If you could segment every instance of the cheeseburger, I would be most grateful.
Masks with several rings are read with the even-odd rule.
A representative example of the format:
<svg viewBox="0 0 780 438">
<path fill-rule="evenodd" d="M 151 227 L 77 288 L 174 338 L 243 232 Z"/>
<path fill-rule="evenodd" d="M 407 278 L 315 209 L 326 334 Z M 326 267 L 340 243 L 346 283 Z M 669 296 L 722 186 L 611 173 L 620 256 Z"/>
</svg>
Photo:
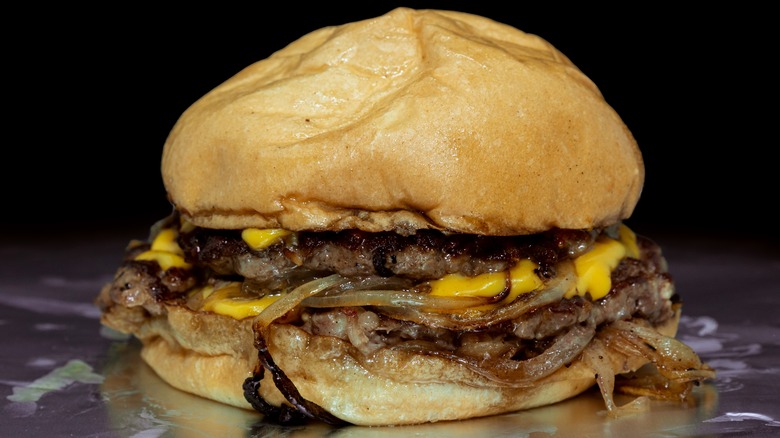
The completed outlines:
<svg viewBox="0 0 780 438">
<path fill-rule="evenodd" d="M 626 226 L 644 184 L 643 159 L 633 136 L 593 82 L 552 45 L 541 38 L 484 17 L 452 11 L 398 8 L 376 18 L 315 30 L 236 74 L 192 104 L 178 119 L 163 147 L 161 171 L 173 212 L 152 227 L 149 239 L 130 242 L 116 276 L 97 296 L 104 325 L 139 338 L 143 360 L 170 386 L 220 402 L 259 411 L 267 421 L 290 423 L 313 420 L 334 424 L 381 425 L 413 424 L 487 416 L 552 404 L 597 386 L 611 415 L 622 413 L 613 393 L 677 400 L 688 398 L 694 385 L 715 375 L 690 348 L 674 338 L 682 307 L 659 246 Z"/>
</svg>

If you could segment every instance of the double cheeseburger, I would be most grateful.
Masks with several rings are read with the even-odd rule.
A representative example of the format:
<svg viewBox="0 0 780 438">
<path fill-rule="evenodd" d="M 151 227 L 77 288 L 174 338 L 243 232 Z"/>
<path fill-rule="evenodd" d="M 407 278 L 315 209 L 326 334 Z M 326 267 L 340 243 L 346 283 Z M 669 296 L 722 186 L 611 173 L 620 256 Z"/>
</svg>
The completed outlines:
<svg viewBox="0 0 780 438">
<path fill-rule="evenodd" d="M 689 396 L 692 386 L 715 375 L 690 348 L 675 339 L 681 304 L 659 247 L 624 224 L 638 201 L 644 180 L 643 159 L 633 136 L 590 79 L 544 39 L 483 17 L 452 11 L 399 8 L 375 18 L 313 31 L 263 60 L 250 65 L 199 99 L 181 115 L 163 146 L 162 176 L 174 212 L 153 226 L 148 240 L 131 242 L 112 282 L 97 297 L 104 325 L 139 338 L 142 358 L 162 379 L 178 389 L 228 404 L 259 411 L 267 421 L 292 422 L 318 420 L 333 424 L 398 425 L 473 418 L 544 406 L 566 399 L 597 385 L 611 414 L 620 413 L 613 392 L 681 400 Z"/>
</svg>

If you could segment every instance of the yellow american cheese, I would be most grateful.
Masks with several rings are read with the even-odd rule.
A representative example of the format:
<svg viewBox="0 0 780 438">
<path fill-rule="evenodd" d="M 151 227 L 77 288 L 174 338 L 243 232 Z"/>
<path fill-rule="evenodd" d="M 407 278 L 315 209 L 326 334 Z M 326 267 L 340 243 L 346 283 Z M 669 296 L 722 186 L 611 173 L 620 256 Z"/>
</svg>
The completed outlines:
<svg viewBox="0 0 780 438">
<path fill-rule="evenodd" d="M 280 295 L 265 296 L 260 298 L 250 297 L 241 292 L 241 282 L 233 282 L 216 289 L 210 285 L 200 290 L 203 298 L 202 310 L 209 311 L 219 314 L 229 316 L 235 319 L 239 320 L 260 314 L 265 308 L 280 298 Z"/>
<path fill-rule="evenodd" d="M 611 273 L 624 257 L 638 257 L 639 253 L 635 234 L 626 225 L 621 225 L 619 232 L 619 240 L 605 238 L 595 243 L 593 248 L 574 260 L 577 277 L 576 288 L 567 292 L 566 297 L 570 298 L 574 296 L 589 293 L 593 300 L 603 298 L 611 289 Z M 431 282 L 431 296 L 451 296 L 488 297 L 497 295 L 504 289 L 505 273 L 491 273 L 469 278 L 459 274 L 452 274 Z M 512 284 L 509 296 L 501 302 L 512 302 L 518 295 L 535 290 L 544 284 L 534 272 L 537 266 L 529 260 L 522 260 L 510 273 Z"/>
<path fill-rule="evenodd" d="M 505 287 L 506 273 L 501 272 L 483 274 L 473 277 L 469 277 L 459 274 L 450 274 L 430 282 L 431 290 L 430 294 L 434 296 L 452 297 L 456 296 L 477 297 L 492 297 L 502 292 Z M 510 270 L 511 288 L 509 294 L 502 302 L 512 302 L 518 295 L 532 291 L 540 287 L 544 284 L 534 271 L 538 266 L 528 259 L 519 262 L 515 267 Z"/>
<path fill-rule="evenodd" d="M 176 240 L 178 233 L 173 229 L 163 229 L 157 235 L 153 241 L 150 249 L 136 256 L 134 260 L 147 261 L 156 261 L 164 271 L 174 267 L 184 268 L 188 269 L 191 265 L 185 261 L 182 250 L 179 246 Z"/>
<path fill-rule="evenodd" d="M 628 227 L 624 225 L 621 225 L 619 231 L 619 237 L 620 241 L 626 248 L 626 257 L 637 258 L 639 257 L 639 249 L 636 240 L 636 236 L 634 232 Z"/>
<path fill-rule="evenodd" d="M 173 229 L 168 228 L 160 231 L 152 242 L 151 250 L 156 251 L 168 252 L 179 255 L 184 255 L 176 240 L 179 234 Z"/>
<path fill-rule="evenodd" d="M 250 297 L 241 292 L 241 282 L 233 282 L 215 290 L 211 285 L 204 288 L 199 292 L 203 295 L 203 301 L 202 310 L 208 311 L 231 317 L 235 319 L 243 319 L 252 316 L 258 315 L 275 301 L 279 299 L 281 295 L 268 295 L 261 298 L 256 298 Z"/>
<path fill-rule="evenodd" d="M 611 273 L 624 257 L 639 257 L 639 250 L 634 232 L 622 224 L 619 233 L 619 239 L 603 238 L 596 242 L 589 251 L 574 259 L 575 271 L 577 275 L 576 287 L 565 294 L 567 298 L 588 293 L 595 300 L 604 297 L 611 289 Z M 280 297 L 276 295 L 254 298 L 242 294 L 240 284 L 235 282 L 216 290 L 205 288 L 200 292 L 204 294 L 203 310 L 211 311 L 238 319 L 257 315 Z M 496 272 L 470 277 L 459 274 L 450 274 L 429 283 L 431 295 L 443 297 L 492 297 L 502 292 L 506 284 L 506 272 Z M 487 306 L 480 306 L 479 311 L 492 308 L 499 304 L 512 302 L 521 294 L 533 291 L 543 287 L 544 283 L 534 271 L 539 267 L 530 260 L 525 259 L 518 262 L 509 272 L 511 283 L 510 293 L 499 303 Z M 274 229 L 265 230 L 255 229 L 246 229 L 242 234 L 243 239 L 254 249 L 263 249 L 291 232 Z"/>
<path fill-rule="evenodd" d="M 183 257 L 169 252 L 162 251 L 148 250 L 136 256 L 135 260 L 144 261 L 156 261 L 164 271 L 174 267 L 185 268 L 189 268 L 191 265 L 185 261 Z"/>
<path fill-rule="evenodd" d="M 242 231 L 242 239 L 254 250 L 261 250 L 266 248 L 291 233 L 291 231 L 280 229 L 267 229 L 247 228 Z"/>
<path fill-rule="evenodd" d="M 569 299 L 575 295 L 584 295 L 589 292 L 592 299 L 597 300 L 607 295 L 611 289 L 611 273 L 624 257 L 638 257 L 639 251 L 635 234 L 626 225 L 621 225 L 619 237 L 620 240 L 605 238 L 597 241 L 592 249 L 574 260 L 575 269 L 577 276 L 577 289 L 569 291 L 565 296 Z"/>
<path fill-rule="evenodd" d="M 213 303 L 207 308 L 204 307 L 204 310 L 208 310 L 223 315 L 229 316 L 238 320 L 258 315 L 271 304 L 280 298 L 280 296 L 266 296 L 259 299 L 251 299 L 247 298 L 243 299 L 237 298 L 221 300 Z"/>
</svg>

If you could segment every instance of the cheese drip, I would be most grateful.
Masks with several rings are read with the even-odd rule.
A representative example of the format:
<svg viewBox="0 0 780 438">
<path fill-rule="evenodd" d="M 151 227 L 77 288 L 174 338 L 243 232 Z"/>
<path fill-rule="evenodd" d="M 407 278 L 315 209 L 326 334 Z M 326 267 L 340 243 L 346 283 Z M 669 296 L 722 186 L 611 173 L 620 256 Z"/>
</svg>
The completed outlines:
<svg viewBox="0 0 780 438">
<path fill-rule="evenodd" d="M 247 228 L 242 231 L 242 238 L 247 245 L 254 250 L 262 250 L 272 245 L 286 236 L 291 234 L 293 232 L 282 229 L 267 229 Z"/>
<path fill-rule="evenodd" d="M 638 258 L 639 252 L 635 234 L 626 225 L 621 225 L 618 240 L 603 237 L 596 242 L 593 248 L 584 254 L 574 259 L 575 270 L 577 275 L 576 289 L 570 290 L 565 295 L 566 299 L 577 295 L 583 296 L 588 292 L 593 300 L 601 299 L 608 294 L 612 287 L 611 274 L 623 258 L 627 257 Z"/>
<path fill-rule="evenodd" d="M 185 261 L 182 250 L 176 240 L 179 234 L 173 229 L 167 228 L 162 230 L 155 236 L 150 249 L 136 256 L 134 260 L 143 261 L 156 261 L 164 271 L 174 267 L 187 269 L 192 266 Z"/>
<path fill-rule="evenodd" d="M 452 297 L 493 297 L 502 292 L 506 286 L 506 272 L 496 272 L 483 274 L 473 277 L 469 277 L 458 274 L 450 274 L 430 282 L 431 290 L 430 294 L 435 296 Z M 539 267 L 530 260 L 521 260 L 509 271 L 510 283 L 509 295 L 500 302 L 507 303 L 514 301 L 520 294 L 530 292 L 539 288 L 544 284 L 534 271 Z"/>
<path fill-rule="evenodd" d="M 200 310 L 210 311 L 219 314 L 231 317 L 238 320 L 257 315 L 270 305 L 281 297 L 281 295 L 269 295 L 261 298 L 257 298 L 247 295 L 242 292 L 240 282 L 231 282 L 217 289 L 212 286 L 207 286 L 194 293 L 201 293 L 202 304 Z"/>
</svg>

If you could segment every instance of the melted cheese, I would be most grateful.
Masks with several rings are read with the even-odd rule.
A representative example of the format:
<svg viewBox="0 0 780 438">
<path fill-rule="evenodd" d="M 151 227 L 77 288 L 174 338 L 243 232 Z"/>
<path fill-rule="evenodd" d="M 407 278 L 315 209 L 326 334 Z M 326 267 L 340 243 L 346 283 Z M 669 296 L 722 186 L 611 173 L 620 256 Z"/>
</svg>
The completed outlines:
<svg viewBox="0 0 780 438">
<path fill-rule="evenodd" d="M 271 295 L 258 298 L 250 297 L 241 292 L 241 282 L 232 282 L 217 289 L 211 286 L 201 289 L 198 293 L 202 294 L 203 302 L 201 309 L 223 315 L 229 316 L 235 319 L 240 320 L 249 317 L 258 315 L 271 304 L 280 298 L 280 295 Z"/>
<path fill-rule="evenodd" d="M 604 237 L 595 243 L 592 249 L 573 260 L 577 277 L 576 287 L 565 294 L 566 298 L 589 293 L 593 300 L 602 298 L 608 294 L 611 289 L 611 274 L 623 258 L 640 256 L 635 234 L 626 225 L 621 225 L 619 232 L 619 240 Z M 468 277 L 458 274 L 452 274 L 431 282 L 431 295 L 455 297 L 455 296 L 488 297 L 497 295 L 505 288 L 506 273 L 490 273 L 472 277 Z M 543 285 L 542 281 L 533 271 L 538 267 L 529 260 L 523 260 L 510 271 L 511 287 L 509 296 L 501 302 L 506 303 L 513 301 L 517 296 L 537 289 Z"/>
<path fill-rule="evenodd" d="M 254 250 L 261 250 L 268 247 L 284 237 L 291 234 L 291 231 L 280 229 L 267 229 L 247 228 L 242 231 L 242 239 Z"/>
<path fill-rule="evenodd" d="M 430 282 L 431 290 L 430 295 L 437 296 L 454 297 L 458 296 L 477 297 L 490 297 L 495 296 L 502 292 L 506 285 L 506 273 L 501 272 L 483 274 L 473 277 L 469 277 L 459 274 L 450 274 Z M 530 292 L 543 286 L 543 282 L 534 272 L 538 266 L 530 260 L 522 260 L 510 270 L 509 275 L 511 283 L 509 295 L 501 302 L 512 302 L 519 294 Z"/>
<path fill-rule="evenodd" d="M 636 236 L 634 232 L 628 227 L 622 224 L 619 229 L 619 239 L 622 244 L 626 247 L 626 256 L 633 258 L 638 258 L 640 254 L 638 245 L 636 241 Z"/>
<path fill-rule="evenodd" d="M 174 267 L 187 269 L 192 266 L 185 261 L 182 250 L 176 240 L 179 234 L 173 229 L 163 229 L 157 235 L 153 241 L 150 249 L 136 256 L 134 260 L 145 261 L 156 261 L 164 271 Z"/>
<path fill-rule="evenodd" d="M 621 225 L 619 236 L 619 240 L 603 238 L 596 242 L 592 249 L 574 260 L 575 269 L 577 274 L 577 289 L 567 292 L 565 297 L 570 298 L 577 294 L 583 296 L 588 292 L 593 300 L 601 299 L 608 294 L 612 287 L 611 274 L 624 257 L 638 257 L 639 251 L 635 234 L 626 225 Z"/>
<path fill-rule="evenodd" d="M 565 294 L 568 299 L 576 295 L 584 296 L 588 293 L 593 301 L 602 298 L 608 294 L 611 289 L 611 273 L 624 257 L 639 257 L 639 250 L 634 232 L 624 225 L 620 226 L 618 240 L 603 237 L 596 242 L 590 250 L 574 259 L 575 271 L 577 275 L 576 287 Z M 243 294 L 239 282 L 234 282 L 215 290 L 211 287 L 206 287 L 197 292 L 203 294 L 202 310 L 210 311 L 237 319 L 241 319 L 257 315 L 281 296 L 276 295 L 254 298 Z M 449 274 L 440 279 L 429 282 L 431 295 L 445 297 L 490 297 L 498 295 L 505 289 L 507 282 L 507 272 L 498 272 L 469 277 L 458 274 Z M 530 260 L 525 259 L 518 262 L 509 272 L 510 290 L 508 295 L 499 303 L 477 307 L 472 310 L 488 310 L 498 305 L 512 302 L 520 295 L 544 287 L 544 283 L 535 272 L 538 266 Z M 261 249 L 269 246 L 290 233 L 289 231 L 273 229 L 264 230 L 256 229 L 246 229 L 242 234 L 244 241 L 254 249 Z M 160 241 L 159 248 L 171 249 L 166 241 Z M 169 239 L 169 235 L 160 239 Z"/>
<path fill-rule="evenodd" d="M 151 250 L 156 251 L 168 252 L 179 255 L 184 255 L 176 240 L 179 234 L 173 229 L 168 228 L 160 231 L 151 244 Z"/>
</svg>

